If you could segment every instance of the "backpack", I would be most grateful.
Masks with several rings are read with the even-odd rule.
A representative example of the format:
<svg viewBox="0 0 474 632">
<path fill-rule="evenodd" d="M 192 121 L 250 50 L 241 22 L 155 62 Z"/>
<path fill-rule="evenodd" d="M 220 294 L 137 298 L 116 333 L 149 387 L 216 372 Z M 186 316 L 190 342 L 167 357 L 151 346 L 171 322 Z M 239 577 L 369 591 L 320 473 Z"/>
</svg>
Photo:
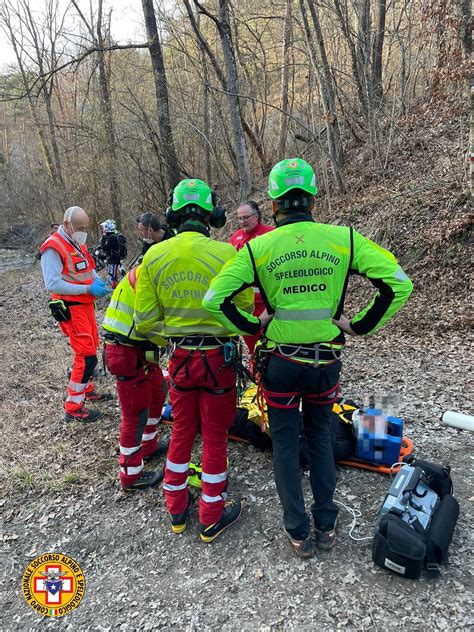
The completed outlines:
<svg viewBox="0 0 474 632">
<path fill-rule="evenodd" d="M 126 258 L 127 254 L 126 239 L 122 233 L 106 233 L 101 240 L 101 248 L 106 257 L 118 263 L 118 260 L 122 260 Z"/>
<path fill-rule="evenodd" d="M 372 558 L 375 564 L 410 579 L 417 579 L 424 569 L 431 576 L 438 576 L 440 572 L 440 565 L 448 563 L 448 550 L 459 513 L 459 504 L 452 494 L 452 483 L 449 466 L 441 466 L 424 460 L 412 458 L 406 466 L 402 467 L 393 481 L 388 494 L 380 511 L 375 530 L 372 552 Z"/>
<path fill-rule="evenodd" d="M 121 260 L 125 259 L 127 256 L 127 249 L 126 240 L 125 236 L 121 233 L 119 233 L 117 237 L 118 237 L 119 249 L 119 255 Z"/>
</svg>

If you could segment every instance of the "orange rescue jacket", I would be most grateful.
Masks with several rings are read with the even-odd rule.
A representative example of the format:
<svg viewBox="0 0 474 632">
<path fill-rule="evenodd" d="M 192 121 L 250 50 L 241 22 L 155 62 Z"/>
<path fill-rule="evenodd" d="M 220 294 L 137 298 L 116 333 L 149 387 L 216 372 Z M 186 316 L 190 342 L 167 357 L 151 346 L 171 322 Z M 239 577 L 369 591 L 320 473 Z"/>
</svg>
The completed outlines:
<svg viewBox="0 0 474 632">
<path fill-rule="evenodd" d="M 95 267 L 93 259 L 89 253 L 85 244 L 80 246 L 75 246 L 56 232 L 47 238 L 40 248 L 42 254 L 46 249 L 51 248 L 55 249 L 59 254 L 63 263 L 62 276 L 63 280 L 71 284 L 91 285 L 94 279 L 93 271 Z M 52 293 L 50 298 L 85 303 L 92 303 L 96 298 L 92 295 L 87 293 L 76 295 L 61 295 Z"/>
</svg>

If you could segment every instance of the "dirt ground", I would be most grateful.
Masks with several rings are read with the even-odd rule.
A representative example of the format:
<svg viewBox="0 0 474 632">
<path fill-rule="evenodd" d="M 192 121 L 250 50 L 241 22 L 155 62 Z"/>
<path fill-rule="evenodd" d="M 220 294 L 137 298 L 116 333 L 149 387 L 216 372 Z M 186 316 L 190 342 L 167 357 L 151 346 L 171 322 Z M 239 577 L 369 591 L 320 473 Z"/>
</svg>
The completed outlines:
<svg viewBox="0 0 474 632">
<path fill-rule="evenodd" d="M 295 558 L 282 531 L 281 515 L 272 475 L 271 456 L 243 444 L 231 443 L 229 453 L 232 492 L 242 496 L 244 509 L 241 521 L 210 546 L 199 541 L 195 508 L 189 528 L 181 536 L 171 533 L 160 488 L 137 495 L 123 495 L 117 484 L 119 411 L 117 400 L 103 404 L 104 419 L 89 427 L 64 422 L 62 411 L 70 354 L 66 343 L 48 313 L 39 264 L 25 271 L 0 273 L 1 360 L 3 369 L 0 375 L 0 415 L 2 430 L 0 503 L 3 516 L 1 559 L 1 630 L 34 630 L 57 628 L 68 630 L 281 630 L 472 630 L 472 526 L 473 519 L 472 458 L 473 435 L 441 424 L 440 414 L 450 409 L 472 412 L 471 360 L 465 331 L 455 325 L 463 320 L 458 312 L 447 314 L 452 326 L 418 331 L 415 323 L 422 308 L 415 297 L 400 316 L 372 338 L 350 340 L 347 345 L 342 378 L 342 394 L 363 403 L 371 395 L 394 394 L 398 400 L 398 413 L 405 419 L 405 435 L 413 440 L 417 455 L 452 467 L 455 493 L 462 509 L 450 551 L 450 563 L 439 579 L 407 580 L 372 565 L 370 540 L 355 541 L 348 535 L 352 518 L 343 507 L 336 549 L 305 563 Z M 61 552 L 73 557 L 82 567 L 88 585 L 83 603 L 68 616 L 45 620 L 25 603 L 21 590 L 21 576 L 29 561 L 45 552 Z M 354 531 L 356 537 L 370 536 L 374 521 L 390 482 L 387 476 L 341 467 L 338 472 L 337 500 L 362 513 Z M 114 392 L 111 376 L 101 382 L 100 388 Z M 311 494 L 307 477 L 303 482 L 308 501 Z"/>
</svg>

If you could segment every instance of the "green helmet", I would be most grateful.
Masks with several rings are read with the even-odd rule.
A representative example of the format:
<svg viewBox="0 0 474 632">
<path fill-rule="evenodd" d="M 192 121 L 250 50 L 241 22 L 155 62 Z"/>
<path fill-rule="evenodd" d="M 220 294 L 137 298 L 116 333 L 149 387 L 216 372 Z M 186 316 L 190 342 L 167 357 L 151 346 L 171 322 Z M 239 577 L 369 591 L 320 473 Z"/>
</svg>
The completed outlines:
<svg viewBox="0 0 474 632">
<path fill-rule="evenodd" d="M 281 197 L 291 190 L 296 189 L 300 189 L 312 195 L 316 195 L 318 190 L 315 180 L 315 174 L 313 169 L 305 160 L 298 158 L 292 158 L 283 160 L 276 164 L 272 169 L 269 175 L 268 182 L 268 194 L 271 199 L 276 199 Z"/>
<path fill-rule="evenodd" d="M 194 205 L 198 206 L 206 211 L 211 212 L 214 206 L 212 200 L 212 192 L 209 186 L 201 180 L 197 179 L 184 179 L 174 189 L 172 201 L 172 210 L 177 211 L 188 205 Z"/>
</svg>

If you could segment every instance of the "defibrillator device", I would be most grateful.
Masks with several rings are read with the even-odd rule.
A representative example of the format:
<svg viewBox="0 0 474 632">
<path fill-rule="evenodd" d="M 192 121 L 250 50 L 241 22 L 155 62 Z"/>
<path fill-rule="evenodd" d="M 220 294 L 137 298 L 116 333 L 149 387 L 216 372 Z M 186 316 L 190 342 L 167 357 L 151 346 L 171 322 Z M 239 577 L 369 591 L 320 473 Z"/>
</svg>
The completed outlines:
<svg viewBox="0 0 474 632">
<path fill-rule="evenodd" d="M 452 493 L 452 484 L 449 465 L 445 467 L 426 461 L 412 459 L 411 462 L 403 465 L 393 480 L 380 510 L 375 524 L 372 557 L 375 564 L 411 579 L 419 577 L 423 569 L 434 576 L 440 573 L 440 565 L 448 562 L 448 550 L 459 513 L 459 506 Z"/>
<path fill-rule="evenodd" d="M 376 532 L 381 520 L 389 511 L 398 516 L 405 522 L 411 526 L 417 520 L 425 530 L 429 527 L 432 518 L 440 500 L 438 495 L 428 487 L 424 480 L 423 470 L 419 467 L 412 467 L 406 464 L 399 471 L 392 483 L 387 494 L 379 514 L 375 527 Z"/>
</svg>

